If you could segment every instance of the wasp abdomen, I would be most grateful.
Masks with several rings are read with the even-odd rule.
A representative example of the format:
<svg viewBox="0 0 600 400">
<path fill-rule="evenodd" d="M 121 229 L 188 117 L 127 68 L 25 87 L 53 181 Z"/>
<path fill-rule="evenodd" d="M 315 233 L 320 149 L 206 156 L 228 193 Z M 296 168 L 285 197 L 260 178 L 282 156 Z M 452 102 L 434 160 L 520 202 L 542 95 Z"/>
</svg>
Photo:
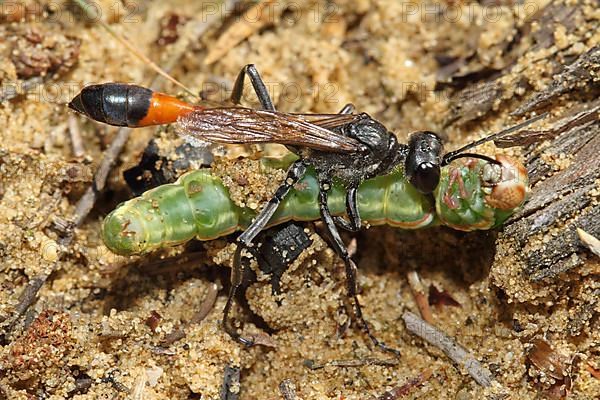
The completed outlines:
<svg viewBox="0 0 600 400">
<path fill-rule="evenodd" d="M 194 110 L 194 106 L 178 99 L 140 86 L 120 83 L 106 83 L 104 84 L 86 86 L 69 104 L 70 108 L 99 122 L 117 126 L 138 127 L 176 122 L 178 117 Z"/>
<path fill-rule="evenodd" d="M 140 126 L 140 122 L 146 117 L 150 109 L 153 92 L 149 89 L 140 86 L 117 83 L 105 83 L 107 84 L 91 85 L 86 87 L 69 103 L 69 107 L 97 121 L 117 126 L 126 126 L 133 127 Z"/>
</svg>

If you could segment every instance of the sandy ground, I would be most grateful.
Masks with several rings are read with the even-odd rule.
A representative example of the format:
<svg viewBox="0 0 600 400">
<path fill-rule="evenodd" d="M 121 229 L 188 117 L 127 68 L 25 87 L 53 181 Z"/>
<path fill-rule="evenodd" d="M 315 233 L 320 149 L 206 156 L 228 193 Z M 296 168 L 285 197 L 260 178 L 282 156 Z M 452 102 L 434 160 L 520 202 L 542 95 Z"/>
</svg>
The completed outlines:
<svg viewBox="0 0 600 400">
<path fill-rule="evenodd" d="M 221 329 L 220 320 L 226 297 L 231 236 L 207 243 L 194 243 L 143 257 L 128 258 L 112 255 L 100 241 L 101 218 L 130 196 L 121 172 L 136 164 L 149 139 L 176 140 L 170 130 L 140 129 L 132 134 L 108 180 L 107 187 L 63 254 L 59 251 L 57 222 L 69 220 L 117 130 L 75 117 L 65 105 L 85 83 L 120 81 L 148 84 L 155 74 L 95 21 L 85 20 L 76 5 L 65 2 L 0 3 L 0 122 L 0 318 L 4 323 L 0 346 L 0 397 L 11 399 L 216 399 L 282 399 L 278 386 L 286 379 L 293 383 L 297 399 L 429 398 L 450 399 L 493 399 L 598 398 L 600 392 L 598 258 L 583 252 L 585 264 L 570 275 L 568 286 L 532 285 L 521 275 L 516 255 L 536 248 L 521 248 L 506 234 L 495 232 L 462 233 L 443 228 L 408 233 L 380 226 L 355 234 L 362 306 L 376 336 L 403 353 L 399 358 L 374 348 L 356 325 L 347 326 L 343 265 L 317 233 L 319 225 L 305 224 L 314 244 L 283 274 L 281 295 L 273 297 L 268 279 L 262 276 L 247 291 L 248 306 L 273 330 L 264 345 L 246 349 L 231 340 Z M 412 130 L 439 130 L 452 148 L 506 125 L 508 105 L 525 93 L 509 90 L 492 113 L 469 124 L 444 126 L 451 109 L 452 86 L 438 84 L 442 60 L 467 58 L 473 70 L 502 69 L 506 63 L 506 45 L 546 2 L 495 2 L 496 17 L 487 16 L 490 4 L 455 2 L 427 3 L 390 0 L 272 1 L 266 4 L 267 22 L 232 44 L 218 39 L 246 29 L 239 25 L 249 15 L 226 18 L 231 6 L 194 2 L 120 2 L 105 0 L 94 3 L 102 12 L 101 19 L 159 65 L 175 64 L 170 73 L 195 92 L 211 90 L 211 100 L 222 101 L 242 65 L 255 63 L 263 75 L 278 109 L 294 112 L 335 112 L 349 101 L 385 124 L 403 142 Z M 450 294 L 461 306 L 432 306 L 434 324 L 473 353 L 493 374 L 493 386 L 484 389 L 440 351 L 408 332 L 400 316 L 406 311 L 419 312 L 406 275 L 416 269 L 426 289 L 431 285 Z M 554 52 L 569 44 L 577 55 L 598 44 L 598 3 L 580 2 L 586 20 L 571 37 L 560 30 L 555 35 Z M 523 70 L 517 77 L 540 89 L 552 79 L 551 66 L 533 59 L 550 49 L 514 61 Z M 34 276 L 55 269 L 39 293 L 39 300 L 15 323 L 11 323 L 21 292 Z M 240 380 L 232 379 L 229 394 L 222 391 L 225 367 L 240 368 Z M 185 325 L 207 303 L 209 313 L 201 322 Z M 174 85 L 161 80 L 161 91 L 186 95 Z M 583 315 L 575 335 L 570 329 L 573 313 Z M 243 330 L 261 335 L 261 328 L 247 321 Z M 176 341 L 168 338 L 184 325 L 185 336 Z M 82 148 L 73 145 L 73 129 L 82 138 Z M 238 191 L 256 204 L 264 198 Z M 246 95 L 244 104 L 256 106 L 255 98 Z M 14 86 L 22 92 L 17 96 L 6 95 Z M 479 151 L 494 153 L 492 144 Z M 552 160 L 560 171 L 560 157 Z M 248 320 L 240 311 L 236 318 Z"/>
</svg>

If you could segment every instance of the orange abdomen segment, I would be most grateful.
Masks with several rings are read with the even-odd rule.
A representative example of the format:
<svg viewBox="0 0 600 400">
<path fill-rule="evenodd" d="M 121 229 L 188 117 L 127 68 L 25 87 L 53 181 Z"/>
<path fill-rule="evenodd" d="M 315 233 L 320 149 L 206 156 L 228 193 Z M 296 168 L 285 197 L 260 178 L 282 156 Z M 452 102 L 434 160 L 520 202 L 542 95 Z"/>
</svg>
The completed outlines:
<svg viewBox="0 0 600 400">
<path fill-rule="evenodd" d="M 146 115 L 138 121 L 137 126 L 146 126 L 172 123 L 176 121 L 178 117 L 182 116 L 196 109 L 197 107 L 171 96 L 162 93 L 154 92 L 151 97 L 150 102 Z"/>
</svg>

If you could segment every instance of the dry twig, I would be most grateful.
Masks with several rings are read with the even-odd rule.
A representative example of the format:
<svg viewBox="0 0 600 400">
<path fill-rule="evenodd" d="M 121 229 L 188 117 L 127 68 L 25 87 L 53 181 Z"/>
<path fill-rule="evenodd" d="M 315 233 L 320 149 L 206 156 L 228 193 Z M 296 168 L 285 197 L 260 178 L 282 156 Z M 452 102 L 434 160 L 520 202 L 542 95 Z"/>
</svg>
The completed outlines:
<svg viewBox="0 0 600 400">
<path fill-rule="evenodd" d="M 199 309 L 188 322 L 166 335 L 163 341 L 163 345 L 169 345 L 187 336 L 185 330 L 192 325 L 197 324 L 204 320 L 208 314 L 213 309 L 218 293 L 217 284 L 213 283 L 209 285 L 207 294 Z"/>
<path fill-rule="evenodd" d="M 394 388 L 390 390 L 379 396 L 378 400 L 395 400 L 399 398 L 403 397 L 410 393 L 414 388 L 420 385 L 429 380 L 432 375 L 432 371 L 430 369 L 426 369 L 416 377 L 411 379 L 404 384 L 400 386 Z"/>
<path fill-rule="evenodd" d="M 384 366 L 388 367 L 398 365 L 398 361 L 396 358 L 390 359 L 364 358 L 362 359 L 332 360 L 323 364 L 316 364 L 311 360 L 306 360 L 304 364 L 307 367 L 312 370 L 316 370 L 321 369 L 327 366 L 332 366 L 345 368 L 354 367 L 359 367 L 371 365 Z"/>
<path fill-rule="evenodd" d="M 409 312 L 405 312 L 402 317 L 408 330 L 444 352 L 447 356 L 457 364 L 465 368 L 466 370 L 477 383 L 485 387 L 490 387 L 492 380 L 492 376 L 490 371 L 486 368 L 466 349 L 461 346 L 453 339 L 440 330 L 429 324 L 413 313 Z"/>
<path fill-rule="evenodd" d="M 174 78 L 166 71 L 149 59 L 146 55 L 141 52 L 132 44 L 122 36 L 117 33 L 96 14 L 96 8 L 91 6 L 84 0 L 73 0 L 86 14 L 88 18 L 98 23 L 112 36 L 120 43 L 124 46 L 133 54 L 141 60 L 159 75 L 183 89 L 195 98 L 196 96 L 190 89 Z"/>
<path fill-rule="evenodd" d="M 588 362 L 585 366 L 586 371 L 587 371 L 596 379 L 600 379 L 600 371 L 596 369 Z"/>
<path fill-rule="evenodd" d="M 580 239 L 592 252 L 598 256 L 600 256 L 600 241 L 599 239 L 583 230 L 584 229 L 577 228 L 577 233 Z"/>
<path fill-rule="evenodd" d="M 421 315 L 424 320 L 430 323 L 433 323 L 433 319 L 427 296 L 423 285 L 417 272 L 413 270 L 407 274 L 407 279 L 410 286 L 417 305 L 419 309 Z"/>
<path fill-rule="evenodd" d="M 83 157 L 85 155 L 85 151 L 81 134 L 79 122 L 75 115 L 71 114 L 68 118 L 68 128 L 70 136 L 73 153 L 74 157 L 79 158 Z"/>
<path fill-rule="evenodd" d="M 283 9 L 277 0 L 263 0 L 249 9 L 219 37 L 214 45 L 205 58 L 204 63 L 208 65 L 213 63 L 223 57 L 231 49 L 267 25 L 274 24 L 277 19 L 283 10 Z"/>
</svg>

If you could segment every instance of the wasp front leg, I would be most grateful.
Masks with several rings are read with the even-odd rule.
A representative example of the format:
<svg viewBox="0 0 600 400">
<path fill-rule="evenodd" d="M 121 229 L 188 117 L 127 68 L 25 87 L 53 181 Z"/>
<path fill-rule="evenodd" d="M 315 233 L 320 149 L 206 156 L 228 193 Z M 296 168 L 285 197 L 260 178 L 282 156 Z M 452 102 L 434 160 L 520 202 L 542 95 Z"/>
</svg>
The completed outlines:
<svg viewBox="0 0 600 400">
<path fill-rule="evenodd" d="M 339 114 L 352 114 L 355 110 L 355 108 L 354 104 L 350 103 L 348 103 L 340 110 Z"/>
<path fill-rule="evenodd" d="M 358 288 L 357 281 L 357 267 L 349 255 L 347 249 L 342 240 L 328 206 L 328 193 L 331 188 L 331 183 L 327 180 L 320 177 L 319 206 L 321 217 L 332 240 L 332 244 L 335 251 L 342 259 L 345 265 L 346 281 L 346 285 L 348 297 L 352 300 L 356 319 L 361 327 L 375 345 L 386 351 L 391 352 L 399 356 L 400 352 L 380 341 L 371 333 L 366 320 L 364 319 L 361 307 L 357 295 Z"/>
<path fill-rule="evenodd" d="M 247 346 L 251 346 L 254 344 L 252 339 L 245 338 L 240 335 L 232 324 L 230 324 L 228 316 L 235 297 L 238 290 L 242 284 L 244 273 L 244 266 L 241 259 L 242 251 L 252 246 L 252 242 L 261 231 L 265 228 L 280 204 L 287 195 L 291 189 L 304 175 L 306 171 L 306 166 L 303 160 L 297 160 L 289 169 L 284 183 L 280 185 L 275 194 L 269 201 L 253 221 L 251 225 L 237 238 L 237 247 L 234 255 L 231 276 L 231 286 L 226 304 L 224 310 L 222 323 L 225 330 L 233 339 Z"/>
</svg>

